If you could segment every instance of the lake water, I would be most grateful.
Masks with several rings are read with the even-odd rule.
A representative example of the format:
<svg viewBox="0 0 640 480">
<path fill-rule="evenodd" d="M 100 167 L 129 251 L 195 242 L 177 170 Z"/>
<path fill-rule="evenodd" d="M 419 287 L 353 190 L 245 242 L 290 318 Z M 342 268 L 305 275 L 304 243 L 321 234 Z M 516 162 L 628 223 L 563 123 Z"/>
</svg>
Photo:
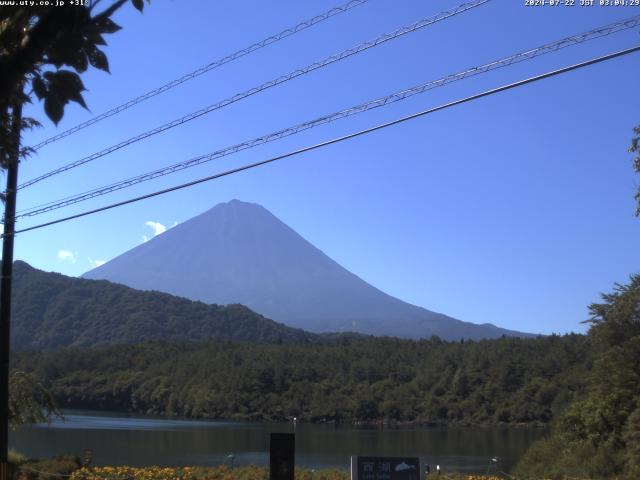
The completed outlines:
<svg viewBox="0 0 640 480">
<path fill-rule="evenodd" d="M 180 420 L 138 417 L 100 412 L 68 411 L 64 422 L 57 420 L 50 425 L 39 425 L 24 427 L 10 435 L 10 447 L 31 457 L 43 458 L 61 454 L 75 454 L 81 457 L 85 449 L 93 450 L 93 465 L 169 466 L 230 464 L 229 454 L 233 454 L 234 465 L 245 464 L 269 465 L 269 433 L 274 432 L 294 432 L 293 424 Z M 492 457 L 497 457 L 498 465 L 491 464 L 491 470 L 507 470 L 513 466 L 531 443 L 545 433 L 542 429 L 499 428 L 369 427 L 297 424 L 295 428 L 296 438 L 296 466 L 312 468 L 348 468 L 350 455 L 417 456 L 423 461 L 432 465 L 440 464 L 443 471 L 486 472 Z"/>
</svg>

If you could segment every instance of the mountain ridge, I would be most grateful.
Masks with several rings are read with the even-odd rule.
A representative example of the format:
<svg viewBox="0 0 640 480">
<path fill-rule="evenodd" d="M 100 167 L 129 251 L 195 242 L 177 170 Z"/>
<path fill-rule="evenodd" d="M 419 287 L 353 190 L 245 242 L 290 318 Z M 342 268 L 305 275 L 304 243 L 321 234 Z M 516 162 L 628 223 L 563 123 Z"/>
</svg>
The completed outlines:
<svg viewBox="0 0 640 480">
<path fill-rule="evenodd" d="M 12 347 L 18 349 L 50 350 L 60 347 L 90 347 L 153 341 L 177 341 L 202 342 L 214 339 L 263 343 L 318 342 L 324 340 L 320 336 L 280 324 L 262 316 L 241 305 L 234 304 L 226 306 L 210 305 L 158 292 L 144 292 L 111 282 L 82 279 L 39 270 L 20 260 L 14 263 L 14 277 L 12 297 Z"/>
</svg>

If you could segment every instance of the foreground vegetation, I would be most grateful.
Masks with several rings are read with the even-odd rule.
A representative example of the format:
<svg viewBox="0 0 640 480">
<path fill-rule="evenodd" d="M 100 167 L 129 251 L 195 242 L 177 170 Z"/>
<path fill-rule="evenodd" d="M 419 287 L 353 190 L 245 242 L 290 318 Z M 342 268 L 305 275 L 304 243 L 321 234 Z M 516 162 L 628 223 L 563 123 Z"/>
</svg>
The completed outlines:
<svg viewBox="0 0 640 480">
<path fill-rule="evenodd" d="M 150 343 L 89 349 L 64 349 L 53 352 L 23 352 L 14 356 L 14 367 L 32 373 L 51 392 L 61 407 L 111 410 L 194 418 L 285 421 L 295 417 L 306 422 L 414 422 L 426 424 L 546 424 L 572 401 L 582 396 L 585 388 L 584 378 L 591 365 L 589 339 L 581 334 L 530 339 L 508 338 L 475 342 L 443 342 L 437 339 L 414 341 L 383 338 L 347 339 L 331 344 L 256 344 L 213 341 L 205 344 Z"/>
<path fill-rule="evenodd" d="M 77 471 L 71 476 L 71 480 L 167 480 L 171 479 L 188 480 L 269 480 L 269 469 L 254 466 L 240 467 L 232 470 L 225 466 L 209 468 L 190 467 L 180 468 L 166 468 L 154 467 L 150 468 L 108 467 L 87 470 L 83 469 Z M 295 480 L 350 480 L 350 472 L 346 470 L 323 470 L 295 469 Z M 500 477 L 494 476 L 459 474 L 442 474 L 437 477 L 441 480 L 505 480 Z"/>
<path fill-rule="evenodd" d="M 205 467 L 151 467 L 139 468 L 123 466 L 119 467 L 111 467 L 81 468 L 79 460 L 73 457 L 61 457 L 39 462 L 22 460 L 14 464 L 14 471 L 13 478 L 17 480 L 44 480 L 63 477 L 72 480 L 269 480 L 269 471 L 268 467 L 245 466 L 237 467 L 232 469 L 227 466 Z M 296 468 L 295 473 L 295 480 L 350 480 L 349 470 L 331 469 L 312 470 Z M 439 480 L 505 480 L 501 477 L 495 476 L 476 475 L 449 473 L 443 473 L 438 476 L 432 475 Z"/>
<path fill-rule="evenodd" d="M 594 350 L 593 368 L 587 378 L 588 383 L 585 394 L 571 404 L 556 420 L 552 435 L 533 444 L 516 469 L 517 473 L 531 477 L 560 478 L 564 476 L 576 476 L 592 478 L 625 478 L 636 480 L 640 477 L 640 275 L 633 276 L 629 285 L 618 285 L 612 294 L 603 295 L 603 303 L 591 305 L 592 320 L 589 334 Z"/>
</svg>

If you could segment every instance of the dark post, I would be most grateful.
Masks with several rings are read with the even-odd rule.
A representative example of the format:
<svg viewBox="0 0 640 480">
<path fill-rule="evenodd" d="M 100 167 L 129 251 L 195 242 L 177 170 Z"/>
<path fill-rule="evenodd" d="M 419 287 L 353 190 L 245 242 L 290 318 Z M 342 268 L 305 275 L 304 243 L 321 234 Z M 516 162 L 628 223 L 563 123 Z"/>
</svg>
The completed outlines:
<svg viewBox="0 0 640 480">
<path fill-rule="evenodd" d="M 5 203 L 4 226 L 0 288 L 0 480 L 9 480 L 8 468 L 9 390 L 10 330 L 11 298 L 15 221 L 17 183 L 20 146 L 20 135 L 22 119 L 22 105 L 18 98 L 12 108 L 11 140 L 9 161 L 7 167 L 7 182 Z"/>
<path fill-rule="evenodd" d="M 270 438 L 270 480 L 294 480 L 295 435 L 290 433 L 271 433 Z"/>
</svg>

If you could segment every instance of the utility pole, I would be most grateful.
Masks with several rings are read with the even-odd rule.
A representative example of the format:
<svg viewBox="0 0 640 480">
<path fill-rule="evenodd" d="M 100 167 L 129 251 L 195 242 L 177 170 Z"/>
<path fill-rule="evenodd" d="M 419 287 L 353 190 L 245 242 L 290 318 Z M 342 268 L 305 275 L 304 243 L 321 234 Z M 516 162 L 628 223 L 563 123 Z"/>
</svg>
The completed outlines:
<svg viewBox="0 0 640 480">
<path fill-rule="evenodd" d="M 22 120 L 22 104 L 20 100 L 20 95 L 16 95 L 12 106 L 11 119 L 11 129 L 7 155 L 7 185 L 5 195 L 4 231 L 3 236 L 1 276 L 0 281 L 0 480 L 9 480 L 8 461 L 9 405 L 9 377 L 11 296 L 13 261 L 15 221 L 18 168 L 20 153 L 20 143 Z"/>
</svg>

